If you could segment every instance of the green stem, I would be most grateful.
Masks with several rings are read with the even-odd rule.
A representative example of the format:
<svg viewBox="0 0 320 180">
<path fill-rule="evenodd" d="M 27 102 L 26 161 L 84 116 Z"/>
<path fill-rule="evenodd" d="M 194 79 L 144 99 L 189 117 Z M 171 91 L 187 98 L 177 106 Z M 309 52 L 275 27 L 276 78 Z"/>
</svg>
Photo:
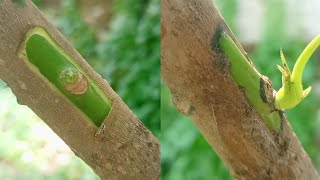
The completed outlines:
<svg viewBox="0 0 320 180">
<path fill-rule="evenodd" d="M 304 69 L 305 66 L 308 61 L 315 50 L 319 47 L 320 43 L 320 34 L 319 34 L 311 41 L 300 55 L 295 64 L 292 74 L 292 81 L 298 83 L 302 84 L 302 77 Z"/>
</svg>

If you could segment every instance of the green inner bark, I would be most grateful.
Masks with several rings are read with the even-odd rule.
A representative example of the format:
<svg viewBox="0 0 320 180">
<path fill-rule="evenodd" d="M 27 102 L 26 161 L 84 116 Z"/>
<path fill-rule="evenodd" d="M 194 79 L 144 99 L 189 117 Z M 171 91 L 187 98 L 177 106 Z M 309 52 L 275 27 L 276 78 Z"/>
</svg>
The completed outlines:
<svg viewBox="0 0 320 180">
<path fill-rule="evenodd" d="M 60 73 L 64 71 L 67 68 L 71 68 L 78 69 L 74 64 L 69 61 L 67 57 L 44 37 L 38 34 L 33 34 L 26 43 L 26 53 L 29 61 L 39 69 L 40 73 L 44 76 L 53 84 L 75 105 L 94 122 L 95 125 L 99 127 L 102 123 L 108 114 L 111 108 L 111 101 L 105 97 L 97 85 L 95 85 L 93 81 L 88 78 L 88 91 L 81 95 L 76 95 L 69 92 L 66 89 L 63 82 L 60 77 Z"/>
<path fill-rule="evenodd" d="M 265 103 L 262 99 L 260 95 L 260 76 L 249 63 L 249 62 L 230 37 L 223 31 L 219 40 L 219 44 L 221 48 L 227 56 L 231 63 L 231 73 L 233 78 L 238 85 L 244 88 L 246 97 L 265 123 L 266 123 L 268 127 L 274 130 L 279 130 L 281 126 L 281 118 L 278 112 L 273 110 L 268 103 Z"/>
</svg>

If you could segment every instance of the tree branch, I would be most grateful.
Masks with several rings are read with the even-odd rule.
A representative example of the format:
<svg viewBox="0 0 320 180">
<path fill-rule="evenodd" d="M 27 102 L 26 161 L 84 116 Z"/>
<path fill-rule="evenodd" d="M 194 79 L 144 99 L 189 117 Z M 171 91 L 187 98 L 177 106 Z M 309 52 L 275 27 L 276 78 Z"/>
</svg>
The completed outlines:
<svg viewBox="0 0 320 180">
<path fill-rule="evenodd" d="M 30 0 L 21 5 L 14 3 L 10 0 L 0 0 L 0 78 L 6 82 L 11 88 L 13 92 L 17 97 L 19 103 L 28 106 L 60 136 L 70 147 L 76 155 L 82 159 L 103 179 L 159 179 L 160 175 L 160 153 L 158 140 L 143 125 L 112 89 L 107 82 L 96 73 L 81 56 L 66 40 L 44 17 L 41 13 Z M 48 32 L 57 43 L 97 85 L 101 90 L 112 102 L 111 110 L 101 126 L 97 127 L 88 121 L 88 118 L 48 81 L 29 67 L 24 60 L 18 57 L 18 52 L 19 46 L 24 39 L 27 31 L 35 26 L 42 27 L 48 31 Z M 45 62 L 47 57 L 42 57 Z"/>
<path fill-rule="evenodd" d="M 232 175 L 237 179 L 319 179 L 319 176 L 290 126 L 283 112 L 279 112 L 282 123 L 279 131 L 270 129 L 250 102 L 250 98 L 246 97 L 246 89 L 238 85 L 232 76 L 231 67 L 233 63 L 223 51 L 218 51 L 212 46 L 219 45 L 220 33 L 225 32 L 231 37 L 249 63 L 251 68 L 256 72 L 252 64 L 215 7 L 211 0 L 196 1 L 190 0 L 162 0 L 162 13 L 161 72 L 162 78 L 172 93 L 174 102 L 180 112 L 190 117 L 195 124 L 226 165 Z M 244 76 L 241 78 L 250 78 Z M 263 80 L 261 75 L 257 73 Z"/>
</svg>

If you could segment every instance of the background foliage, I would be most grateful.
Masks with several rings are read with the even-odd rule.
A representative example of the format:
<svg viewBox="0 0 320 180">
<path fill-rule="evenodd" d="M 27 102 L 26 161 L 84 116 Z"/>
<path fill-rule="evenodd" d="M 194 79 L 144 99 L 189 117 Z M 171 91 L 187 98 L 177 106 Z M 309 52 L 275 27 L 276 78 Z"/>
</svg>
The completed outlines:
<svg viewBox="0 0 320 180">
<path fill-rule="evenodd" d="M 162 83 L 161 100 L 161 137 L 162 179 L 167 180 L 178 180 L 182 179 L 187 180 L 202 179 L 206 180 L 219 179 L 232 179 L 224 165 L 193 124 L 190 119 L 185 117 L 178 113 L 172 103 L 170 91 Z M 291 37 L 287 36 L 286 19 L 285 13 L 287 8 L 284 0 L 269 0 L 262 3 L 264 7 L 263 26 L 262 36 L 258 43 L 254 44 L 252 48 L 248 48 L 250 45 L 243 44 L 256 67 L 261 73 L 269 77 L 272 81 L 275 89 L 281 88 L 281 73 L 276 69 L 276 64 L 281 64 L 279 53 L 280 48 L 283 49 L 290 67 L 293 67 L 295 60 L 306 45 L 307 41 L 300 22 L 296 19 L 293 26 L 300 29 L 299 35 L 295 37 Z M 317 116 L 317 109 L 319 112 L 319 100 L 316 99 L 315 93 L 318 89 L 314 88 L 311 94 L 297 107 L 291 110 L 285 111 L 293 128 L 305 149 L 310 156 L 317 169 L 320 170 L 320 151 L 319 130 L 320 120 Z M 237 14 L 239 3 L 251 3 L 251 1 L 229 0 L 213 0 L 232 30 L 236 35 L 239 35 L 237 19 Z M 305 85 L 312 85 L 316 74 L 315 69 L 315 57 L 312 57 L 306 67 L 304 75 Z"/>
<path fill-rule="evenodd" d="M 102 36 L 98 35 L 95 28 L 87 24 L 79 9 L 79 0 L 68 0 L 58 1 L 34 0 L 34 2 L 68 39 L 91 65 L 110 83 L 113 88 L 136 114 L 139 118 L 156 136 L 160 135 L 160 54 L 160 0 L 113 0 L 113 6 L 114 12 L 109 24 L 103 24 L 99 26 L 108 26 Z M 5 83 L 0 80 L 0 179 L 5 180 L 10 179 L 85 179 L 90 180 L 99 179 L 86 164 L 76 157 L 62 141 L 27 107 L 18 105 L 15 97 Z"/>
</svg>

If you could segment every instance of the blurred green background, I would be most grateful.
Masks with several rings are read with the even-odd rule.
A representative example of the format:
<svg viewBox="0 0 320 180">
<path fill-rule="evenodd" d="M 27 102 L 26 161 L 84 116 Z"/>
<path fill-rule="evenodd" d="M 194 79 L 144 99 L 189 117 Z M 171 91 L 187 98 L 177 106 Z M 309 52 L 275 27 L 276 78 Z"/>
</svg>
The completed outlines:
<svg viewBox="0 0 320 180">
<path fill-rule="evenodd" d="M 160 134 L 160 28 L 160 0 L 155 0 L 65 0 L 33 0 L 44 14 L 67 38 L 98 73 L 110 83 L 113 88 L 146 126 L 159 138 Z M 18 105 L 15 97 L 4 82 L 0 80 L 0 179 L 5 180 L 20 179 L 18 180 L 63 179 L 79 179 L 88 180 L 99 179 L 90 168 L 72 153 L 68 146 L 27 107 Z"/>
<path fill-rule="evenodd" d="M 257 1 L 247 0 L 213 0 L 216 5 L 233 31 L 240 41 L 259 71 L 270 78 L 273 82 L 274 88 L 278 90 L 281 86 L 281 75 L 275 66 L 281 63 L 279 52 L 280 48 L 283 49 L 289 65 L 292 68 L 297 57 L 309 41 L 318 33 L 320 33 L 319 12 L 320 2 L 309 0 L 304 1 L 278 0 Z M 161 90 L 161 144 L 162 176 L 162 180 L 221 180 L 232 179 L 222 162 L 199 132 L 190 119 L 179 114 L 172 103 L 170 91 L 162 83 Z M 320 128 L 319 107 L 320 62 L 319 49 L 307 65 L 304 75 L 304 80 L 305 86 L 313 85 L 313 89 L 310 95 L 297 107 L 291 110 L 286 111 L 289 120 L 300 141 L 312 160 L 317 169 L 320 170 Z"/>
</svg>

